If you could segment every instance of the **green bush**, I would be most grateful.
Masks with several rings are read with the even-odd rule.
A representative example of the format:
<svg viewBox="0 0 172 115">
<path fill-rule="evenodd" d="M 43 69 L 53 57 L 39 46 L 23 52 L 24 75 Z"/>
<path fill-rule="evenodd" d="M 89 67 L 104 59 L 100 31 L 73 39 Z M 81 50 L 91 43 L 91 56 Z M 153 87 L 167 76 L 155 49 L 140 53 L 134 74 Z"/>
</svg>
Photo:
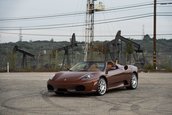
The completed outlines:
<svg viewBox="0 0 172 115">
<path fill-rule="evenodd" d="M 144 69 L 147 73 L 149 71 L 153 71 L 154 69 L 152 64 L 149 63 L 144 66 Z"/>
</svg>

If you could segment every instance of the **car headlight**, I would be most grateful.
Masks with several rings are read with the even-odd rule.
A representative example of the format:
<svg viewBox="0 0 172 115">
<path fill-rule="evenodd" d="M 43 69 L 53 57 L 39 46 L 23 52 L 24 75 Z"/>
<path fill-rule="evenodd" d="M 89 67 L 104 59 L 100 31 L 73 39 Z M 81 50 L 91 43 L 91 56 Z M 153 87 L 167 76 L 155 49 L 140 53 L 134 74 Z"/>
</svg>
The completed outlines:
<svg viewBox="0 0 172 115">
<path fill-rule="evenodd" d="M 81 79 L 82 80 L 88 80 L 92 78 L 94 76 L 91 74 L 86 74 L 82 76 Z"/>
<path fill-rule="evenodd" d="M 51 80 L 53 80 L 54 76 L 52 77 L 48 78 Z"/>
</svg>

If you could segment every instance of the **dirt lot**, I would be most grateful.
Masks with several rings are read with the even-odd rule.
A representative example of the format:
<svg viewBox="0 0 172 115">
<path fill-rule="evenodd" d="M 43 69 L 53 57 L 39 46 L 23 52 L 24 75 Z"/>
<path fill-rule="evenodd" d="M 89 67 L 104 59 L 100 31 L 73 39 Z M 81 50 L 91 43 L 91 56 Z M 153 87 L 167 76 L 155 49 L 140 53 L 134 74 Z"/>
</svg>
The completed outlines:
<svg viewBox="0 0 172 115">
<path fill-rule="evenodd" d="M 46 82 L 50 77 L 54 75 L 54 73 L 0 73 L 0 115 L 172 115 L 172 73 L 139 73 L 139 86 L 137 90 L 118 89 L 110 91 L 103 96 L 97 96 L 93 94 L 79 95 L 81 94 L 71 94 L 60 96 L 56 95 L 53 93 L 48 93 L 46 89 Z"/>
</svg>

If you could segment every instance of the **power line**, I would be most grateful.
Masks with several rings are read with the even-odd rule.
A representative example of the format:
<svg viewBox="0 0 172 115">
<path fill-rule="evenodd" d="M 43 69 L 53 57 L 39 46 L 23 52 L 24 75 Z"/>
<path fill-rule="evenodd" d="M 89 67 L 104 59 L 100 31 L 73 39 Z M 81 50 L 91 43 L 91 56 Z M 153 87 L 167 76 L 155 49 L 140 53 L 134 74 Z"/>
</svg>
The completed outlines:
<svg viewBox="0 0 172 115">
<path fill-rule="evenodd" d="M 62 23 L 56 24 L 42 25 L 30 26 L 22 27 L 23 28 L 30 28 L 43 27 L 48 27 L 51 26 L 49 27 L 54 26 L 61 26 L 68 25 L 72 25 L 80 23 L 84 23 L 82 22 L 77 22 L 75 23 Z M 15 29 L 22 28 L 20 27 L 22 26 L 16 27 L 17 26 L 13 27 L 0 27 L 1 30 L 1 28 L 10 29 Z"/>
<path fill-rule="evenodd" d="M 128 9 L 140 7 L 147 6 L 152 6 L 154 4 L 152 3 L 147 3 L 143 4 L 136 4 L 134 5 L 121 7 L 108 9 L 103 11 L 106 11 L 104 12 L 108 11 L 119 10 Z"/>
<path fill-rule="evenodd" d="M 172 2 L 160 2 L 156 4 L 165 5 L 172 5 Z"/>
<path fill-rule="evenodd" d="M 71 37 L 71 35 L 67 35 L 57 34 L 36 34 L 26 33 L 22 33 L 22 35 L 29 36 L 46 36 L 61 37 Z M 112 37 L 112 38 L 116 35 L 95 35 L 95 37 Z M 165 33 L 163 34 L 156 34 L 159 36 L 172 36 L 172 33 Z M 144 36 L 141 34 L 125 34 L 127 35 L 122 35 L 125 36 Z M 2 34 L 7 34 L 18 35 L 19 33 L 5 32 L 0 32 Z M 85 37 L 85 35 L 75 35 L 78 37 Z M 151 36 L 154 34 L 147 34 Z"/>
<path fill-rule="evenodd" d="M 131 20 L 144 18 L 151 17 L 154 15 L 150 13 L 146 14 L 137 15 L 122 17 L 109 19 L 103 20 L 99 20 L 96 22 L 95 20 L 95 25 L 97 25 L 109 23 L 119 22 L 123 21 L 127 21 Z M 72 25 L 63 24 L 65 25 L 61 24 L 61 26 L 52 25 L 51 27 L 47 27 L 47 26 L 51 26 L 49 25 L 46 26 L 46 25 L 43 27 L 26 28 L 22 28 L 22 30 L 39 30 L 50 29 L 65 28 L 73 28 L 85 26 L 85 24 L 83 23 L 76 23 Z M 17 30 L 20 28 L 15 27 L 17 28 L 0 28 L 0 30 Z M 172 16 L 172 14 L 158 14 L 160 15 L 156 15 L 159 16 Z"/>
<path fill-rule="evenodd" d="M 44 25 L 30 26 L 22 27 L 23 30 L 30 30 L 45 29 L 50 29 L 59 28 L 72 27 L 85 26 L 84 22 L 77 22 L 73 23 L 66 23 L 56 24 Z M 95 20 L 96 23 L 94 24 L 101 24 L 115 22 L 123 21 L 127 20 L 138 19 L 136 18 L 140 19 L 139 18 L 149 17 L 153 15 L 152 13 L 146 13 L 144 14 L 140 14 L 128 16 L 114 18 L 110 18 L 105 20 Z M 17 29 L 21 28 L 21 25 L 20 27 L 0 27 L 0 30 L 19 30 Z M 171 16 L 172 12 L 157 12 L 158 16 Z"/>
<path fill-rule="evenodd" d="M 0 19 L 0 21 L 8 21 L 23 20 L 28 20 L 35 19 L 50 18 L 61 17 L 68 16 L 72 16 L 84 14 L 87 12 L 75 12 L 73 13 L 64 13 L 52 15 L 40 16 L 27 17 L 19 18 L 8 18 Z M 137 8 L 138 7 L 151 6 L 154 4 L 152 3 L 146 3 L 142 4 L 135 4 L 128 6 L 119 7 L 115 8 L 110 8 L 103 11 L 100 12 L 102 12 L 113 11 L 126 9 Z M 165 5 L 172 4 L 172 2 L 160 2 L 156 4 Z"/>
<path fill-rule="evenodd" d="M 135 19 L 143 18 L 147 17 L 151 17 L 153 15 L 150 13 L 146 14 L 135 15 L 122 17 L 114 18 L 103 20 L 97 20 L 95 21 L 95 25 L 100 24 L 110 23 L 115 22 L 123 21 Z M 50 29 L 61 28 L 65 28 L 76 27 L 85 26 L 85 24 L 83 23 L 79 23 L 81 24 L 68 25 L 64 25 L 60 24 L 63 26 L 59 26 L 45 27 L 47 26 L 43 27 L 29 28 L 22 28 L 22 30 L 33 30 L 46 29 Z M 0 30 L 18 30 L 18 28 L 0 28 Z"/>
<path fill-rule="evenodd" d="M 58 17 L 71 16 L 82 15 L 86 13 L 87 12 L 76 12 L 74 13 L 65 13 L 53 15 L 41 16 L 26 17 L 20 18 L 8 18 L 0 19 L 0 21 L 15 21 L 20 20 L 18 21 L 23 20 L 27 20 L 38 19 L 53 18 Z M 135 8 L 140 7 L 153 5 L 153 3 L 147 3 L 143 4 L 135 4 L 130 6 L 126 6 L 115 8 L 111 8 L 103 11 L 101 12 L 113 11 L 127 9 Z"/>
<path fill-rule="evenodd" d="M 67 27 L 71 25 L 73 26 L 74 24 L 76 26 L 82 24 L 84 27 L 83 23 L 84 25 L 84 22 L 78 22 L 76 23 L 68 23 L 58 24 L 44 25 L 31 26 L 23 27 L 21 28 L 24 29 L 37 29 L 38 28 L 39 30 L 39 27 L 51 27 L 49 28 L 53 27 L 62 26 L 67 26 Z M 122 17 L 112 18 L 106 19 L 106 21 L 111 20 L 114 20 L 124 18 L 135 17 L 136 16 L 149 15 L 153 13 L 148 13 L 146 14 L 142 14 L 127 16 Z M 13 29 L 11 30 L 15 29 L 17 30 L 22 27 L 1 27 L 0 28 L 1 29 Z M 94 20 L 97 22 L 105 21 L 104 19 L 102 20 Z"/>
<path fill-rule="evenodd" d="M 79 12 L 75 13 L 67 13 L 54 15 L 40 16 L 30 17 L 16 18 L 5 18 L 7 19 L 3 18 L 5 19 L 0 19 L 0 21 L 10 21 L 23 20 L 27 20 L 36 19 L 49 18 L 62 17 L 67 16 L 71 16 L 84 14 L 84 12 Z"/>
</svg>

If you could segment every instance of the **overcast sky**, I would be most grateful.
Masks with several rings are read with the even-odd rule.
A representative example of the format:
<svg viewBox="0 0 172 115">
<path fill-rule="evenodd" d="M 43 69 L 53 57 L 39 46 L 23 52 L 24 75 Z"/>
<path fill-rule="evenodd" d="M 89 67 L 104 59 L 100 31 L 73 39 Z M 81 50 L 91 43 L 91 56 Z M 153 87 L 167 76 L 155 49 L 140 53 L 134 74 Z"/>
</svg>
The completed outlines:
<svg viewBox="0 0 172 115">
<path fill-rule="evenodd" d="M 22 36 L 22 40 L 25 41 L 47 40 L 51 40 L 52 38 L 56 41 L 61 41 L 65 40 L 69 41 L 71 35 L 75 32 L 78 41 L 84 41 L 85 27 L 83 26 L 75 26 L 78 25 L 84 25 L 85 21 L 86 4 L 87 0 L 0 0 L 0 43 L 10 42 L 14 42 L 19 41 L 19 31 L 21 28 Z M 149 5 L 154 2 L 152 0 L 98 0 L 94 3 L 103 2 L 107 11 L 97 12 L 95 14 L 95 40 L 112 40 L 118 30 L 121 30 L 124 36 L 136 39 L 142 39 L 144 34 L 153 34 L 153 5 Z M 172 5 L 172 0 L 157 0 L 157 34 L 158 34 L 157 38 L 159 39 L 163 38 L 172 39 Z M 158 3 L 170 3 L 168 4 L 160 4 Z M 65 15 L 67 14 L 76 14 L 74 15 Z M 171 35 L 163 35 L 165 34 L 171 34 Z"/>
</svg>

